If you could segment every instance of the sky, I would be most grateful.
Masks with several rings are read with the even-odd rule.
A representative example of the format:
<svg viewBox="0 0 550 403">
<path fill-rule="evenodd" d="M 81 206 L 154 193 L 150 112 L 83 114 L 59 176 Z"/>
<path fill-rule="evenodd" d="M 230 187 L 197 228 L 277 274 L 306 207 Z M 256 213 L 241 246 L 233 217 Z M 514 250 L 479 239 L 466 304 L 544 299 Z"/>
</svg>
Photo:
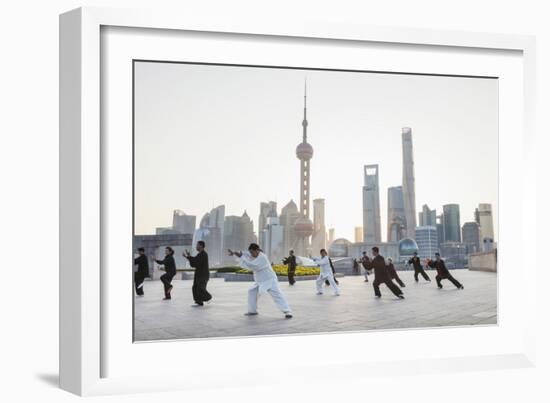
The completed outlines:
<svg viewBox="0 0 550 403">
<path fill-rule="evenodd" d="M 197 225 L 204 214 L 217 205 L 225 204 L 227 215 L 242 215 L 246 209 L 257 229 L 260 202 L 274 200 L 279 210 L 292 199 L 299 205 L 300 163 L 295 154 L 296 147 L 302 140 L 304 83 L 307 79 L 308 142 L 313 146 L 314 154 L 311 164 L 311 199 L 325 198 L 325 221 L 327 228 L 334 227 L 336 236 L 354 240 L 354 227 L 362 226 L 363 165 L 378 164 L 382 231 L 382 241 L 387 239 L 387 188 L 402 185 L 401 127 L 412 127 L 416 190 L 416 208 L 419 212 L 425 204 L 441 213 L 443 204 L 456 203 L 460 205 L 461 223 L 474 220 L 474 209 L 481 203 L 492 203 L 496 240 L 498 240 L 498 79 L 402 75 L 390 74 L 168 63 L 135 62 L 134 181 L 136 234 L 153 234 L 156 227 L 170 226 L 174 208 L 197 216 Z"/>
</svg>

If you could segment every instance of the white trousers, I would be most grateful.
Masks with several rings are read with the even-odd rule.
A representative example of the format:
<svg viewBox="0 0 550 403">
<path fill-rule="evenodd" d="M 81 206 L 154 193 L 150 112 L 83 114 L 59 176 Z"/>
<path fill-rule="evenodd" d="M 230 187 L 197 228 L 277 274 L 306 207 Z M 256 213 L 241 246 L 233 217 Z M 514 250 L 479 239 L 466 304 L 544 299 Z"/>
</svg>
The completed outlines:
<svg viewBox="0 0 550 403">
<path fill-rule="evenodd" d="M 322 293 L 323 292 L 323 288 L 322 287 L 325 280 L 328 280 L 334 292 L 334 294 L 338 295 L 340 294 L 339 289 L 334 279 L 334 278 L 333 274 L 328 275 L 324 275 L 320 274 L 316 281 L 316 289 L 318 293 Z"/>
<path fill-rule="evenodd" d="M 283 294 L 280 289 L 277 280 L 275 280 L 272 285 L 267 291 L 271 296 L 278 309 L 285 313 L 291 313 L 291 310 L 284 295 Z M 248 289 L 248 313 L 257 313 L 257 303 L 260 285 L 256 283 Z"/>
</svg>

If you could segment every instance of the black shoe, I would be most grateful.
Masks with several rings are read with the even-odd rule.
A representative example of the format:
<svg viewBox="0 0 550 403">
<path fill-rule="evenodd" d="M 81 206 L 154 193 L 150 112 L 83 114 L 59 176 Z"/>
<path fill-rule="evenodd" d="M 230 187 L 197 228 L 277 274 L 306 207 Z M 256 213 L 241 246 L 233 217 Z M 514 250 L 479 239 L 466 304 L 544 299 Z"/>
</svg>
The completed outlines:
<svg viewBox="0 0 550 403">
<path fill-rule="evenodd" d="M 460 285 L 462 286 L 457 287 L 458 289 L 463 290 L 464 290 L 464 286 Z"/>
<path fill-rule="evenodd" d="M 401 299 L 405 299 L 404 295 L 398 295 L 397 297 Z"/>
<path fill-rule="evenodd" d="M 294 316 L 290 313 L 285 313 L 285 319 L 289 319 L 293 317 Z"/>
<path fill-rule="evenodd" d="M 439 284 L 438 288 L 441 289 L 444 287 L 440 285 Z"/>
<path fill-rule="evenodd" d="M 376 295 L 375 298 L 381 298 L 381 295 Z"/>
<path fill-rule="evenodd" d="M 162 299 L 164 300 L 171 300 L 171 297 L 169 296 L 167 296 Z"/>
</svg>

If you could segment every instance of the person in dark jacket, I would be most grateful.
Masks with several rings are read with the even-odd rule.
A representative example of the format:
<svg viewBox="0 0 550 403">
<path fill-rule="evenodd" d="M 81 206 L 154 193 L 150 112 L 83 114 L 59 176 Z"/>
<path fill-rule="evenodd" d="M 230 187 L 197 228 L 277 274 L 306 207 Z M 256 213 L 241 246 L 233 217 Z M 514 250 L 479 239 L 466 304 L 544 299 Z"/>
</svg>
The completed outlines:
<svg viewBox="0 0 550 403">
<path fill-rule="evenodd" d="M 379 286 L 381 284 L 385 284 L 399 299 L 404 299 L 403 293 L 399 287 L 392 282 L 387 270 L 385 261 L 384 257 L 379 254 L 379 247 L 373 247 L 372 252 L 374 257 L 367 262 L 367 269 L 374 269 L 375 277 L 373 283 L 373 287 L 375 292 L 375 296 L 379 298 L 381 297 L 381 294 Z"/>
<path fill-rule="evenodd" d="M 134 259 L 134 265 L 137 265 L 137 269 L 134 272 L 134 279 L 136 295 L 140 296 L 144 296 L 143 284 L 144 286 L 144 279 L 149 276 L 149 265 L 147 256 L 145 254 L 145 249 L 141 246 L 138 250 L 139 256 Z"/>
<path fill-rule="evenodd" d="M 371 261 L 367 255 L 366 251 L 364 251 L 363 250 L 361 259 L 360 261 L 364 269 L 364 272 L 365 282 L 368 282 L 369 269 L 367 268 L 371 266 L 369 262 Z"/>
<path fill-rule="evenodd" d="M 336 274 L 334 266 L 332 261 L 330 257 L 329 258 L 329 262 L 333 275 L 334 280 L 337 285 L 339 285 L 339 281 L 336 278 Z M 328 279 L 324 281 L 326 286 L 330 286 L 330 283 Z"/>
<path fill-rule="evenodd" d="M 289 285 L 294 285 L 296 280 L 295 279 L 295 273 L 297 265 L 296 261 L 296 257 L 293 250 L 289 250 L 289 256 L 283 259 L 283 264 L 287 265 L 288 267 L 288 279 Z"/>
<path fill-rule="evenodd" d="M 195 307 L 203 306 L 205 302 L 209 303 L 213 296 L 207 291 L 206 287 L 209 280 L 209 272 L 208 255 L 205 250 L 205 242 L 201 240 L 196 243 L 197 256 L 192 256 L 186 249 L 183 256 L 189 260 L 191 267 L 195 268 L 193 285 L 192 288 L 193 298 L 195 302 L 192 306 Z"/>
<path fill-rule="evenodd" d="M 395 280 L 401 287 L 405 287 L 405 285 L 398 275 L 396 270 L 393 264 L 392 258 L 388 258 L 388 263 L 387 268 L 390 279 Z"/>
<path fill-rule="evenodd" d="M 171 284 L 172 279 L 176 274 L 176 268 L 175 261 L 173 256 L 174 252 L 171 247 L 165 247 L 165 258 L 162 260 L 155 260 L 156 263 L 164 266 L 165 272 L 160 278 L 164 286 L 164 290 L 165 294 L 164 300 L 171 300 L 171 291 L 173 287 Z"/>
<path fill-rule="evenodd" d="M 436 280 L 438 288 L 442 289 L 441 279 L 447 279 L 453 283 L 458 289 L 464 289 L 463 285 L 459 281 L 454 278 L 446 267 L 445 263 L 440 257 L 440 253 L 435 254 L 436 260 L 427 260 L 426 263 L 429 267 L 435 268 L 437 271 Z"/>
<path fill-rule="evenodd" d="M 423 268 L 421 264 L 420 259 L 416 251 L 413 256 L 408 262 L 409 265 L 412 264 L 415 272 L 414 275 L 415 281 L 418 282 L 418 275 L 421 274 L 424 279 L 431 282 L 430 278 Z"/>
</svg>

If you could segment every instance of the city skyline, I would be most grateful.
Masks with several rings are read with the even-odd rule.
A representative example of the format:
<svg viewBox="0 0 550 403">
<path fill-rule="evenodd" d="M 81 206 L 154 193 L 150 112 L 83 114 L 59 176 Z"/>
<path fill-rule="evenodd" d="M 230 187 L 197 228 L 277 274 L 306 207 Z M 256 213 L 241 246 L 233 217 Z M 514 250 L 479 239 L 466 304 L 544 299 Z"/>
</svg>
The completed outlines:
<svg viewBox="0 0 550 403">
<path fill-rule="evenodd" d="M 326 228 L 336 228 L 336 238 L 354 239 L 354 228 L 362 223 L 361 194 L 362 181 L 361 172 L 346 171 L 340 184 L 335 181 L 342 172 L 337 166 L 332 167 L 334 172 L 327 171 L 326 166 L 333 160 L 344 165 L 351 165 L 348 160 L 352 159 L 356 166 L 360 164 L 359 169 L 366 165 L 377 164 L 380 168 L 380 217 L 386 217 L 387 205 L 384 196 L 388 188 L 401 185 L 402 181 L 401 162 L 401 144 L 395 146 L 396 141 L 401 142 L 401 127 L 397 126 L 384 137 L 383 147 L 364 147 L 364 156 L 359 153 L 353 147 L 347 149 L 347 153 L 340 153 L 338 141 L 331 141 L 336 137 L 343 141 L 347 140 L 352 142 L 356 139 L 350 135 L 327 136 L 324 125 L 335 123 L 327 120 L 326 116 L 315 110 L 315 106 L 322 101 L 323 95 L 318 92 L 327 83 L 326 74 L 333 74 L 332 79 L 343 74 L 354 75 L 352 80 L 349 75 L 341 84 L 346 90 L 350 90 L 350 82 L 357 81 L 362 83 L 366 76 L 370 77 L 368 81 L 371 86 L 380 81 L 385 81 L 383 88 L 395 87 L 395 83 L 389 85 L 387 81 L 389 77 L 373 74 L 343 73 L 337 72 L 300 72 L 284 70 L 276 70 L 289 81 L 293 82 L 298 80 L 302 82 L 298 89 L 302 91 L 304 73 L 307 73 L 308 81 L 308 119 L 311 131 L 308 139 L 316 151 L 316 155 L 311 164 L 311 199 L 321 198 L 326 200 Z M 264 181 L 273 183 L 273 189 L 269 189 L 264 186 L 257 186 L 257 192 L 254 192 L 254 186 L 246 186 L 246 181 L 240 181 L 244 184 L 239 189 L 239 193 L 244 193 L 247 198 L 225 196 L 230 193 L 219 194 L 212 198 L 210 205 L 193 206 L 193 201 L 185 199 L 184 195 L 171 195 L 172 204 L 167 200 L 145 209 L 140 204 L 150 204 L 153 192 L 143 200 L 136 198 L 136 234 L 145 233 L 154 233 L 156 227 L 160 227 L 168 225 L 172 210 L 180 209 L 191 215 L 196 215 L 198 219 L 211 208 L 217 205 L 224 204 L 228 215 L 241 215 L 245 210 L 254 221 L 254 228 L 257 233 L 258 223 L 255 218 L 259 216 L 259 208 L 260 202 L 275 201 L 279 205 L 278 214 L 280 214 L 280 208 L 285 205 L 291 200 L 298 203 L 300 196 L 296 172 L 300 163 L 294 154 L 295 143 L 300 139 L 299 133 L 302 108 L 298 107 L 292 114 L 292 122 L 288 122 L 288 129 L 279 136 L 261 136 L 261 143 L 260 152 L 270 151 L 266 155 L 274 158 L 277 168 L 277 175 L 266 175 L 268 170 L 259 169 L 266 172 Z M 441 181 L 441 171 L 450 178 L 449 183 L 457 178 L 457 174 L 464 170 L 462 164 L 456 164 L 456 153 L 444 153 L 446 142 L 441 141 L 441 138 L 427 139 L 429 135 L 412 124 L 408 124 L 413 130 L 416 189 L 415 217 L 421 210 L 420 206 L 427 204 L 439 214 L 443 211 L 443 204 L 460 204 L 460 226 L 465 222 L 475 221 L 474 212 L 480 203 L 489 203 L 493 205 L 493 212 L 495 233 L 498 233 L 497 178 L 495 174 L 493 188 L 486 192 L 475 192 L 474 193 L 487 196 L 479 199 L 470 197 L 466 202 L 452 197 L 456 192 L 450 191 L 453 187 Z M 148 66 L 143 73 L 140 68 L 136 68 L 136 80 L 143 85 L 136 85 L 136 112 L 142 111 L 146 116 L 144 127 L 140 125 L 142 115 L 136 114 L 136 196 L 143 193 L 143 185 L 138 177 L 140 169 L 140 159 L 150 160 L 148 155 L 154 155 L 153 151 L 159 148 L 155 141 L 145 139 L 144 144 L 138 144 L 144 136 L 151 135 L 154 121 L 160 122 L 151 115 L 151 108 L 158 113 L 160 109 L 152 108 L 153 104 L 150 100 L 159 100 L 160 95 L 159 90 L 165 89 L 161 84 L 160 89 L 151 88 L 151 84 L 157 83 L 162 74 L 157 74 L 150 84 L 149 80 L 152 72 L 147 70 L 153 66 Z M 217 159 L 223 162 L 226 158 L 219 158 L 222 156 L 232 158 L 239 156 L 237 148 L 231 143 L 227 141 L 229 136 L 217 136 L 216 141 L 222 150 L 228 152 L 223 154 L 206 141 L 196 141 L 192 135 L 189 141 L 191 148 L 206 151 L 207 161 L 213 161 Z M 476 167 L 478 172 L 479 182 L 489 183 L 491 174 L 496 172 L 496 147 L 488 151 L 494 155 L 493 161 L 484 161 Z M 492 98 L 486 92 L 492 93 L 494 89 L 492 85 L 487 86 L 486 80 L 474 79 L 442 78 L 438 76 L 437 80 L 444 80 L 447 91 L 457 83 L 452 80 L 460 80 L 471 85 L 472 81 L 486 83 L 477 91 L 485 94 L 485 98 Z M 182 65 L 184 72 L 177 68 L 167 75 L 173 78 L 174 74 L 187 82 L 190 78 L 185 79 L 191 66 L 194 74 L 199 76 L 212 73 L 212 66 L 205 70 L 205 66 L 196 66 Z M 418 81 L 431 81 L 435 77 L 405 77 L 392 75 L 391 77 L 398 80 L 401 87 L 405 86 L 405 89 L 419 85 Z M 216 176 L 211 175 L 217 169 L 204 163 L 196 165 L 198 175 L 208 173 L 206 180 L 214 189 L 218 185 Z M 447 158 L 449 167 L 442 170 L 440 168 L 426 175 L 426 165 L 429 169 L 430 165 L 441 166 L 441 158 Z M 437 191 L 437 197 L 431 194 L 425 182 L 432 182 L 442 188 L 445 192 Z M 197 182 L 192 175 L 186 174 L 183 166 L 181 170 L 182 183 L 193 181 L 196 187 Z M 483 114 L 478 114 L 474 117 L 494 121 L 493 138 L 497 136 L 496 125 L 496 115 L 489 118 Z M 346 116 L 346 110 L 350 108 L 357 112 L 358 105 L 350 102 L 350 105 L 343 106 L 336 111 Z M 181 155 L 182 163 L 188 170 L 190 174 L 193 170 L 193 164 L 185 165 L 185 161 L 189 155 L 185 153 L 185 157 Z M 291 99 L 293 91 L 288 87 L 288 105 L 296 105 L 295 99 Z M 438 159 L 430 164 L 426 164 L 426 159 L 432 157 L 434 153 L 438 153 Z M 473 181 L 477 178 L 469 177 L 467 183 L 469 191 L 465 193 L 470 195 Z M 440 91 L 433 84 L 428 86 L 431 90 L 431 95 L 435 96 Z M 382 228 L 381 233 L 386 235 L 386 219 L 381 219 Z M 151 146 L 151 154 L 144 153 L 142 149 L 144 145 Z M 247 68 L 236 68 L 238 69 L 246 69 L 248 74 L 251 70 L 261 76 L 266 74 L 258 74 L 259 69 Z M 243 116 L 242 127 L 247 127 L 247 123 L 250 116 L 246 114 L 246 120 Z M 149 170 L 157 165 L 153 163 L 146 163 L 145 167 Z M 455 100 L 456 104 L 466 105 L 466 97 L 460 101 Z M 223 83 L 222 77 L 227 75 L 223 72 L 217 79 L 218 83 Z M 496 112 L 495 105 L 485 107 L 491 112 Z M 194 93 L 195 98 L 203 99 L 204 94 Z M 368 136 L 371 142 L 377 140 L 379 136 Z M 439 135 L 451 141 L 454 137 L 447 135 Z M 431 152 L 425 153 L 426 144 L 430 145 Z M 217 88 L 209 88 L 209 93 L 218 92 Z M 168 154 L 175 155 L 169 147 L 165 149 Z M 215 130 L 206 135 L 212 140 Z M 165 135 L 160 135 L 160 142 L 166 141 Z M 283 176 L 284 186 L 281 186 L 281 181 L 277 176 Z M 441 197 L 438 193 L 449 193 L 447 197 Z M 446 93 L 446 100 L 452 97 L 452 90 L 450 94 Z M 176 183 L 173 185 L 188 189 L 186 186 Z M 207 187 L 200 187 L 205 193 L 209 193 Z M 392 148 L 393 153 L 389 153 L 384 148 Z M 242 71 L 236 76 L 243 80 Z M 220 112 L 210 106 L 207 110 Z M 373 153 L 373 149 L 384 151 L 380 153 Z M 219 69 L 228 69 L 228 67 L 213 66 Z M 459 115 L 469 111 L 461 109 Z M 360 101 L 368 104 L 369 98 Z M 360 126 L 361 119 L 358 119 L 356 126 Z M 162 169 L 158 170 L 157 175 L 162 175 Z M 194 119 L 190 119 L 189 124 L 193 125 Z M 322 185 L 328 178 L 330 183 Z M 342 193 L 349 196 L 342 199 Z M 465 148 L 465 156 L 476 152 L 467 153 Z M 475 88 L 469 88 L 468 92 L 472 92 Z M 385 241 L 387 236 L 383 236 L 381 241 Z M 158 70 L 155 63 L 153 70 Z M 162 105 L 167 106 L 166 102 L 162 101 Z M 358 143 L 363 140 L 360 135 Z M 261 73 L 265 73 L 266 69 L 262 69 Z M 218 104 L 223 99 L 217 99 Z M 410 80 L 416 81 L 411 85 Z M 365 131 L 370 125 L 366 124 Z M 231 136 L 235 137 L 233 130 Z M 297 101 L 302 101 L 300 96 Z M 332 151 L 335 156 L 330 156 Z M 140 79 L 140 73 L 144 76 Z M 496 145 L 496 139 L 492 140 Z M 485 122 L 486 126 L 491 124 Z M 238 139 L 234 138 L 236 144 Z M 374 109 L 374 105 L 369 105 Z M 159 133 L 158 126 L 156 132 Z M 435 147 L 439 143 L 439 148 Z M 472 187 L 476 187 L 474 182 Z M 265 193 L 275 193 L 270 195 Z M 472 162 L 468 159 L 468 163 Z"/>
</svg>

